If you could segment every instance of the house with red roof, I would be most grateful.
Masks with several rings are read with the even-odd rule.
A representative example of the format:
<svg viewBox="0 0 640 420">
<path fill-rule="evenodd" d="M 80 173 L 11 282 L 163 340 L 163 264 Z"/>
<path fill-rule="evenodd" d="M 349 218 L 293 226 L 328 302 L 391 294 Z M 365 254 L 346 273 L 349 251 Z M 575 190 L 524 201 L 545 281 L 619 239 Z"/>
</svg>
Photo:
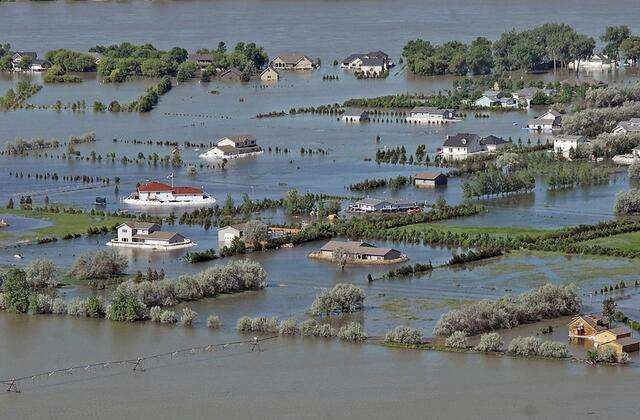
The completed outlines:
<svg viewBox="0 0 640 420">
<path fill-rule="evenodd" d="M 208 194 L 201 188 L 186 186 L 175 186 L 156 181 L 152 181 L 138 186 L 136 191 L 124 199 L 124 203 L 136 205 L 155 206 L 161 206 L 182 205 L 186 206 L 193 205 L 210 205 L 215 203 L 215 198 Z"/>
</svg>

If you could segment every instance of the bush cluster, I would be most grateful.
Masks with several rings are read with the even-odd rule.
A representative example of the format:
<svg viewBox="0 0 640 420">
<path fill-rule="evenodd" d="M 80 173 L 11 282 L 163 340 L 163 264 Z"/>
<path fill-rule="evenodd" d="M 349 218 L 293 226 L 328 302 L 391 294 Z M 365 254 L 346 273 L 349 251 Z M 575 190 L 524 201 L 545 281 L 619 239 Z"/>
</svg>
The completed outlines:
<svg viewBox="0 0 640 420">
<path fill-rule="evenodd" d="M 423 334 L 422 330 L 405 326 L 398 326 L 393 329 L 387 332 L 385 336 L 385 342 L 391 343 L 404 344 L 419 344 L 422 342 Z"/>
<path fill-rule="evenodd" d="M 365 298 L 364 290 L 361 288 L 352 284 L 340 283 L 329 289 L 323 289 L 316 297 L 309 310 L 310 315 L 320 316 L 329 315 L 336 313 L 348 313 L 357 311 L 362 309 Z"/>
<path fill-rule="evenodd" d="M 577 313 L 581 306 L 581 300 L 577 287 L 572 284 L 567 286 L 547 284 L 539 288 L 534 289 L 517 296 L 505 296 L 496 300 L 483 300 L 460 309 L 448 312 L 441 317 L 434 328 L 434 334 L 447 337 L 458 331 L 465 331 L 469 336 L 498 329 L 507 328 L 512 328 L 518 325 Z"/>
</svg>

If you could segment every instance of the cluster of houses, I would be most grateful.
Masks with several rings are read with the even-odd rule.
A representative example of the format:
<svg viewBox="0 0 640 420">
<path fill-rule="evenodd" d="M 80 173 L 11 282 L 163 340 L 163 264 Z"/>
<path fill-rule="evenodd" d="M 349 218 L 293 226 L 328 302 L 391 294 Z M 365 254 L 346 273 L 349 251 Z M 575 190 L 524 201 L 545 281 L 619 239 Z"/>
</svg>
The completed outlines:
<svg viewBox="0 0 640 420">
<path fill-rule="evenodd" d="M 352 54 L 346 58 L 341 63 L 341 68 L 363 73 L 364 75 L 379 76 L 386 71 L 395 65 L 388 55 L 381 51 L 372 51 L 374 52 Z"/>
<path fill-rule="evenodd" d="M 263 149 L 258 145 L 255 137 L 248 135 L 236 135 L 222 138 L 217 143 L 215 147 L 200 155 L 200 158 L 207 160 L 234 159 L 244 157 L 255 156 L 263 153 Z"/>
<path fill-rule="evenodd" d="M 529 108 L 535 96 L 541 94 L 547 96 L 547 97 L 555 95 L 555 91 L 548 89 L 542 89 L 533 87 L 529 87 L 515 91 L 509 96 L 499 90 L 488 90 L 482 93 L 481 97 L 474 101 L 474 105 L 478 107 L 491 108 L 489 107 L 512 108 Z"/>
<path fill-rule="evenodd" d="M 320 65 L 318 62 L 313 60 L 303 53 L 284 53 L 277 56 L 270 62 L 268 66 L 257 75 L 262 82 L 277 82 L 280 77 L 279 71 L 285 70 L 298 71 L 305 71 L 312 70 Z M 230 68 L 225 70 L 219 69 L 217 76 L 218 80 L 225 82 L 238 82 L 242 81 L 242 72 L 236 68 Z M 188 55 L 188 61 L 195 62 L 202 71 L 214 63 L 214 59 L 212 54 L 193 53 Z"/>
<path fill-rule="evenodd" d="M 46 70 L 50 68 L 52 64 L 48 60 L 38 59 L 36 52 L 20 51 L 15 52 L 11 53 L 11 59 L 12 67 L 14 71 L 23 71 L 23 60 L 29 63 L 29 67 L 26 71 L 40 72 Z"/>
<path fill-rule="evenodd" d="M 321 260 L 333 261 L 336 250 L 342 250 L 346 254 L 346 258 L 349 263 L 372 264 L 392 264 L 407 261 L 408 257 L 400 251 L 393 248 L 383 247 L 377 247 L 369 243 L 361 241 L 345 241 L 331 240 L 321 247 L 319 251 L 313 252 L 309 255 L 310 258 L 323 259 Z"/>
<path fill-rule="evenodd" d="M 610 320 L 607 318 L 598 314 L 591 314 L 589 315 L 580 315 L 573 318 L 568 325 L 568 334 L 570 339 L 587 339 L 593 341 L 594 347 L 599 348 L 609 347 L 614 349 L 619 356 L 623 352 L 628 353 L 640 351 L 640 341 L 633 337 L 630 329 L 624 326 L 612 327 Z"/>
<path fill-rule="evenodd" d="M 159 250 L 168 250 L 188 248 L 197 245 L 191 240 L 176 232 L 162 231 L 160 224 L 149 222 L 131 221 L 123 223 L 117 227 L 117 238 L 111 240 L 107 242 L 107 246 L 135 248 L 141 248 Z"/>
</svg>

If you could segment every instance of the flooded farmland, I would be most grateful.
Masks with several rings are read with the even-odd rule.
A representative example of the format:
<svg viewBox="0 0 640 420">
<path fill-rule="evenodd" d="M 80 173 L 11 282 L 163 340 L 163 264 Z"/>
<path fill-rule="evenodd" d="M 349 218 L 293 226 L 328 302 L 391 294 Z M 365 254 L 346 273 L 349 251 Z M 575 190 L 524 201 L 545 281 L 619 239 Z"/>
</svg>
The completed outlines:
<svg viewBox="0 0 640 420">
<path fill-rule="evenodd" d="M 132 102 L 158 81 L 138 77 L 122 83 L 101 83 L 95 73 L 81 74 L 81 84 L 44 84 L 42 74 L 0 73 L 0 94 L 25 79 L 44 86 L 28 102 L 37 105 L 86 101 L 87 110 L 21 109 L 0 112 L 0 142 L 38 138 L 62 140 L 93 130 L 97 141 L 76 146 L 83 159 L 63 158 L 66 148 L 37 150 L 24 156 L 0 156 L 0 217 L 11 226 L 0 229 L 0 269 L 21 268 L 42 257 L 53 261 L 62 277 L 82 253 L 104 249 L 114 232 L 39 244 L 29 240 L 58 227 L 53 221 L 2 210 L 9 199 L 29 195 L 37 206 L 48 201 L 87 210 L 141 212 L 121 201 L 141 183 L 153 180 L 200 187 L 223 205 L 228 194 L 238 206 L 246 193 L 252 200 L 281 199 L 289 190 L 340 197 L 343 208 L 358 196 L 412 200 L 432 206 L 440 196 L 450 205 L 463 205 L 462 177 L 451 177 L 446 188 L 384 187 L 363 193 L 349 190 L 348 185 L 368 179 L 411 176 L 434 167 L 375 163 L 376 151 L 404 146 L 410 155 L 422 144 L 433 159 L 446 136 L 462 132 L 498 136 L 528 145 L 544 144 L 550 136 L 526 132 L 527 121 L 545 111 L 545 105 L 511 112 L 485 111 L 489 118 L 477 118 L 471 110 L 461 122 L 438 125 L 405 125 L 394 115 L 364 124 L 346 124 L 334 115 L 303 114 L 257 119 L 257 114 L 338 103 L 351 99 L 403 93 L 435 93 L 453 89 L 454 76 L 413 76 L 400 64 L 384 79 L 359 80 L 331 63 L 361 50 L 384 50 L 397 61 L 407 40 L 420 37 L 435 44 L 484 36 L 494 40 L 511 27 L 521 29 L 550 21 L 564 22 L 597 40 L 606 25 L 628 25 L 635 34 L 640 13 L 637 1 L 617 0 L 604 4 L 593 0 L 481 2 L 388 1 L 161 1 L 145 2 L 88 1 L 10 2 L 0 4 L 0 42 L 21 50 L 45 52 L 59 47 L 85 51 L 92 47 L 123 42 L 150 43 L 165 50 L 178 45 L 190 52 L 226 41 L 229 46 L 241 41 L 262 44 L 271 58 L 282 52 L 301 51 L 321 61 L 321 68 L 308 73 L 282 72 L 278 84 L 185 81 L 176 83 L 151 112 L 93 112 L 92 102 Z M 640 356 L 633 352 L 630 365 L 589 365 L 580 362 L 446 351 L 401 349 L 383 346 L 374 339 L 355 344 L 332 339 L 279 336 L 260 343 L 260 352 L 250 346 L 253 335 L 236 332 L 236 323 L 241 316 L 309 319 L 308 310 L 318 292 L 344 282 L 363 288 L 366 298 L 363 310 L 329 318 L 335 329 L 354 321 L 362 324 L 370 338 L 380 338 L 397 324 L 421 329 L 428 339 L 441 315 L 481 300 L 519 294 L 546 283 L 578 285 L 584 313 L 601 311 L 604 298 L 616 297 L 617 308 L 633 319 L 640 319 L 640 260 L 517 249 L 482 261 L 430 270 L 424 274 L 389 278 L 384 275 L 398 265 L 339 264 L 307 258 L 327 241 L 316 240 L 288 247 L 242 254 L 194 264 L 185 260 L 186 249 L 166 252 L 122 248 L 129 277 L 153 267 L 173 280 L 242 259 L 258 261 L 267 273 L 267 288 L 179 303 L 173 309 L 193 308 L 199 316 L 192 328 L 147 321 L 131 323 L 62 315 L 26 315 L 0 311 L 0 379 L 45 374 L 20 382 L 20 393 L 0 392 L 0 418 L 221 418 L 225 419 L 444 418 L 637 418 L 640 412 L 636 389 Z M 539 173 L 532 192 L 480 200 L 482 212 L 437 222 L 440 229 L 529 229 L 534 233 L 616 219 L 613 208 L 616 195 L 634 185 L 625 168 L 612 165 L 608 183 L 550 190 Z M 224 136 L 252 134 L 266 151 L 260 156 L 209 166 L 198 156 Z M 375 239 L 371 245 L 401 250 L 414 263 L 445 265 L 467 247 Z M 592 344 L 566 341 L 568 316 L 499 332 L 506 342 L 517 336 L 540 334 L 540 327 L 551 325 L 554 331 L 539 338 L 566 343 L 572 355 L 582 359 Z M 177 223 L 170 227 L 198 244 L 188 251 L 222 250 L 216 227 Z M 170 154 L 174 146 L 157 141 L 177 142 L 183 162 L 198 166 L 197 174 L 143 161 L 122 163 L 119 158 Z M 599 80 L 616 86 L 639 82 L 637 66 L 608 71 L 581 70 L 581 80 Z M 66 279 L 54 293 L 66 301 L 93 296 L 108 299 L 117 285 L 99 289 Z M 267 223 L 296 225 L 314 220 L 309 214 L 292 216 L 280 208 L 261 211 L 258 216 Z M 576 77 L 571 70 L 526 74 L 526 80 L 559 81 Z M 68 177 L 109 177 L 110 184 L 88 184 Z M 173 352 L 181 349 L 240 341 L 244 343 L 197 351 Z M 142 364 L 141 370 L 131 371 L 137 357 L 164 354 Z M 622 282 L 629 286 L 603 295 L 602 287 Z M 207 328 L 207 316 L 219 316 L 220 329 Z M 103 157 L 115 152 L 117 161 L 88 159 L 92 152 Z M 166 218 L 172 211 L 157 208 L 148 212 Z M 537 23 L 541 10 L 553 10 L 553 14 Z M 300 148 L 327 152 L 313 155 L 300 153 Z M 95 197 L 104 197 L 107 205 L 95 207 Z M 57 181 L 34 176 L 56 173 Z M 73 367 L 71 371 L 48 375 L 51 371 Z M 192 207 L 174 210 L 178 217 Z M 323 76 L 338 76 L 340 80 L 323 80 Z M 106 366 L 100 361 L 124 361 Z"/>
</svg>

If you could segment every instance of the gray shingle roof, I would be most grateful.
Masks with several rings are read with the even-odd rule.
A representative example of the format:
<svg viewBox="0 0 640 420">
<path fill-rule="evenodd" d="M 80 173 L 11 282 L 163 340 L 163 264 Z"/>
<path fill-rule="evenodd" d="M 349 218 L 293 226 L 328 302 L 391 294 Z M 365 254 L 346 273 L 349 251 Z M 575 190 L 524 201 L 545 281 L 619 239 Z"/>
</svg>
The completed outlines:
<svg viewBox="0 0 640 420">
<path fill-rule="evenodd" d="M 455 135 L 447 137 L 444 143 L 444 147 L 467 147 L 470 142 L 480 140 L 480 136 L 476 134 L 468 133 L 459 133 Z"/>
</svg>

